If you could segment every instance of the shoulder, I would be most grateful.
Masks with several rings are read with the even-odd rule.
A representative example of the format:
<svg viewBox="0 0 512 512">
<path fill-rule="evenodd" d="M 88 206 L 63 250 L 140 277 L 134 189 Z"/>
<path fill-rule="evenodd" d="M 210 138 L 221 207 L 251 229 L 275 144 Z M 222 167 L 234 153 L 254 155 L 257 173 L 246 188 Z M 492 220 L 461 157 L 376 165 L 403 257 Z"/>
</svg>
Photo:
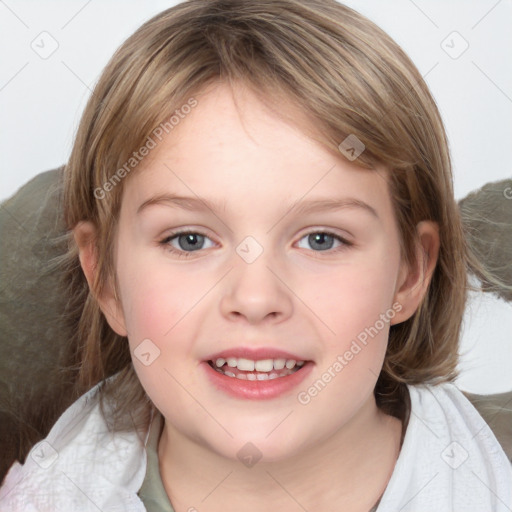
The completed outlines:
<svg viewBox="0 0 512 512">
<path fill-rule="evenodd" d="M 417 419 L 426 430 L 431 432 L 434 437 L 444 442 L 449 441 L 454 443 L 463 444 L 464 451 L 480 451 L 495 458 L 496 462 L 502 463 L 506 455 L 491 429 L 479 412 L 459 388 L 453 383 L 442 383 L 435 385 L 409 385 L 408 388 L 411 399 L 411 407 Z"/>
<path fill-rule="evenodd" d="M 455 434 L 460 431 L 464 432 L 476 430 L 483 435 L 482 439 L 496 440 L 491 429 L 480 412 L 465 394 L 453 383 L 442 383 L 435 385 L 408 385 L 412 408 L 418 414 L 428 417 L 428 421 L 433 427 L 437 424 L 448 426 L 451 433 Z"/>
<path fill-rule="evenodd" d="M 59 418 L 46 438 L 32 448 L 23 465 L 16 463 L 11 467 L 0 490 L 0 507 L 4 512 L 19 510 L 29 511 L 78 510 L 114 510 L 121 502 L 125 511 L 145 511 L 144 507 L 136 494 L 144 479 L 146 464 L 144 443 L 139 432 L 110 432 L 102 415 L 99 403 L 99 384 L 71 405 Z"/>
<path fill-rule="evenodd" d="M 504 512 L 512 508 L 512 466 L 489 426 L 462 392 L 452 382 L 433 385 L 408 385 L 411 406 L 409 420 L 400 454 L 378 510 L 384 512 L 400 510 L 407 512 L 422 510 L 436 510 L 440 512 L 492 510 L 496 512 Z"/>
<path fill-rule="evenodd" d="M 469 400 L 490 427 L 503 448 L 512 464 L 512 391 L 497 394 L 481 395 L 463 391 L 463 393 Z"/>
</svg>

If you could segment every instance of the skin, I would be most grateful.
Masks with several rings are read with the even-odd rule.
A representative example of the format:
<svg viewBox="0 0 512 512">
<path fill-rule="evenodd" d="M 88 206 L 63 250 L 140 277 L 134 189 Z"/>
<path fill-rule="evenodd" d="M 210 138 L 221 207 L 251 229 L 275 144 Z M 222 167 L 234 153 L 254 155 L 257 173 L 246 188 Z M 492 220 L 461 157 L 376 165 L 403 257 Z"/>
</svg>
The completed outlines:
<svg viewBox="0 0 512 512">
<path fill-rule="evenodd" d="M 305 134 L 312 121 L 282 102 L 278 109 L 291 113 L 295 122 L 287 122 L 263 105 L 247 88 L 218 84 L 197 95 L 198 105 L 143 162 L 144 166 L 126 180 L 115 244 L 115 263 L 119 287 L 117 297 L 110 286 L 97 299 L 112 329 L 129 339 L 131 351 L 148 338 L 161 353 L 148 367 L 133 356 L 134 366 L 144 388 L 166 420 L 158 450 L 162 480 L 176 512 L 184 512 L 194 507 L 201 512 L 226 510 L 257 511 L 278 507 L 288 511 L 340 509 L 367 512 L 382 494 L 393 471 L 400 447 L 401 422 L 379 411 L 372 394 L 385 356 L 390 324 L 401 323 L 413 315 L 425 293 L 438 256 L 439 240 L 437 225 L 426 221 L 418 223 L 417 266 L 408 268 L 400 259 L 399 236 L 384 169 L 364 170 Z M 211 386 L 200 363 L 213 353 L 233 346 L 273 346 L 315 361 L 312 373 L 298 389 L 270 400 L 244 400 L 229 396 Z M 298 402 L 297 395 L 319 379 L 363 330 L 373 324 L 397 303 L 402 309 L 306 406 Z M 137 213 L 140 204 L 162 191 L 226 202 L 219 211 L 191 211 L 166 204 L 154 204 Z M 375 208 L 378 218 L 362 208 L 353 207 L 301 215 L 289 209 L 292 202 L 341 197 L 357 198 Z M 91 285 L 95 269 L 94 225 L 84 221 L 74 229 L 83 269 Z M 250 265 L 235 250 L 245 236 L 253 236 L 264 250 Z M 198 251 L 189 250 L 183 237 L 160 244 L 173 231 L 190 228 L 206 236 L 197 240 Z M 261 460 L 251 468 L 242 465 L 236 453 L 249 441 L 263 454 Z M 327 238 L 316 247 L 307 234 L 327 231 L 343 238 L 353 245 Z M 191 253 L 187 259 L 169 251 L 169 247 Z"/>
</svg>

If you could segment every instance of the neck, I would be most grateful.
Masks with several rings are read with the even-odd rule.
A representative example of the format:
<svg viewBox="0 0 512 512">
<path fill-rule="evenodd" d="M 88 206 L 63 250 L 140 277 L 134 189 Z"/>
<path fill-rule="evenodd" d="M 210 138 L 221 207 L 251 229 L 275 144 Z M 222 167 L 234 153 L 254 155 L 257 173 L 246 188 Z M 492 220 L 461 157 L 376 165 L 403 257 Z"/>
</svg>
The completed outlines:
<svg viewBox="0 0 512 512">
<path fill-rule="evenodd" d="M 161 478 L 167 493 L 176 512 L 187 512 L 196 509 L 202 512 L 225 512 L 227 503 L 230 510 L 249 512 L 280 508 L 287 510 L 292 508 L 318 511 L 340 509 L 356 512 L 368 512 L 381 497 L 392 474 L 400 449 L 402 422 L 378 410 L 373 395 L 350 421 L 328 438 L 284 460 L 268 462 L 261 461 L 251 467 L 244 467 L 238 460 L 228 459 L 186 437 L 165 423 L 158 449 Z"/>
</svg>

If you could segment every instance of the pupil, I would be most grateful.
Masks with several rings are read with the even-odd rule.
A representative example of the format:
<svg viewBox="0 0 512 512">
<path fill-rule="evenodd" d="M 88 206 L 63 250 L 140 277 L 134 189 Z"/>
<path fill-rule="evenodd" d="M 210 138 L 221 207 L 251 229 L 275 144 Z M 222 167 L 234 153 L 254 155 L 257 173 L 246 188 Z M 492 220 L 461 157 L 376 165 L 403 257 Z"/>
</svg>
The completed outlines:
<svg viewBox="0 0 512 512">
<path fill-rule="evenodd" d="M 309 241 L 312 247 L 315 248 L 315 244 L 317 244 L 317 248 L 321 250 L 323 250 L 331 248 L 333 239 L 332 235 L 329 235 L 325 233 L 314 233 L 316 234 L 311 234 L 309 237 Z M 326 238 L 331 240 L 331 244 L 327 247 L 325 245 L 321 245 L 322 243 L 326 244 L 325 243 Z"/>
<path fill-rule="evenodd" d="M 179 244 L 182 250 L 197 250 L 201 243 L 194 239 L 200 238 L 198 239 L 205 238 L 201 235 L 188 233 L 190 234 L 182 235 L 179 239 Z M 186 241 L 183 245 L 182 241 Z M 191 245 L 186 245 L 189 244 Z"/>
</svg>

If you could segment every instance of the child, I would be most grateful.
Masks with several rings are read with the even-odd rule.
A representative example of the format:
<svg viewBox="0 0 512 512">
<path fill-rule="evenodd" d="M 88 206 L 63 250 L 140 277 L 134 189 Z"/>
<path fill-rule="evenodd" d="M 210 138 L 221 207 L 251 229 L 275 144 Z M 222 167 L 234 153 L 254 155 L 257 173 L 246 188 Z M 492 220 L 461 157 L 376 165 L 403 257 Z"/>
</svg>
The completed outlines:
<svg viewBox="0 0 512 512">
<path fill-rule="evenodd" d="M 71 243 L 67 262 L 70 308 L 78 318 L 73 343 L 80 355 L 79 398 L 59 419 L 46 439 L 32 449 L 24 464 L 14 463 L 0 491 L 1 510 L 164 511 L 346 510 L 351 512 L 504 511 L 512 508 L 512 467 L 487 424 L 455 385 L 459 333 L 467 292 L 467 270 L 472 257 L 467 249 L 453 192 L 449 153 L 441 117 L 421 75 L 399 46 L 368 19 L 331 0 L 189 0 L 149 20 L 120 47 L 104 71 L 85 109 L 66 171 L 64 202 Z"/>
</svg>

